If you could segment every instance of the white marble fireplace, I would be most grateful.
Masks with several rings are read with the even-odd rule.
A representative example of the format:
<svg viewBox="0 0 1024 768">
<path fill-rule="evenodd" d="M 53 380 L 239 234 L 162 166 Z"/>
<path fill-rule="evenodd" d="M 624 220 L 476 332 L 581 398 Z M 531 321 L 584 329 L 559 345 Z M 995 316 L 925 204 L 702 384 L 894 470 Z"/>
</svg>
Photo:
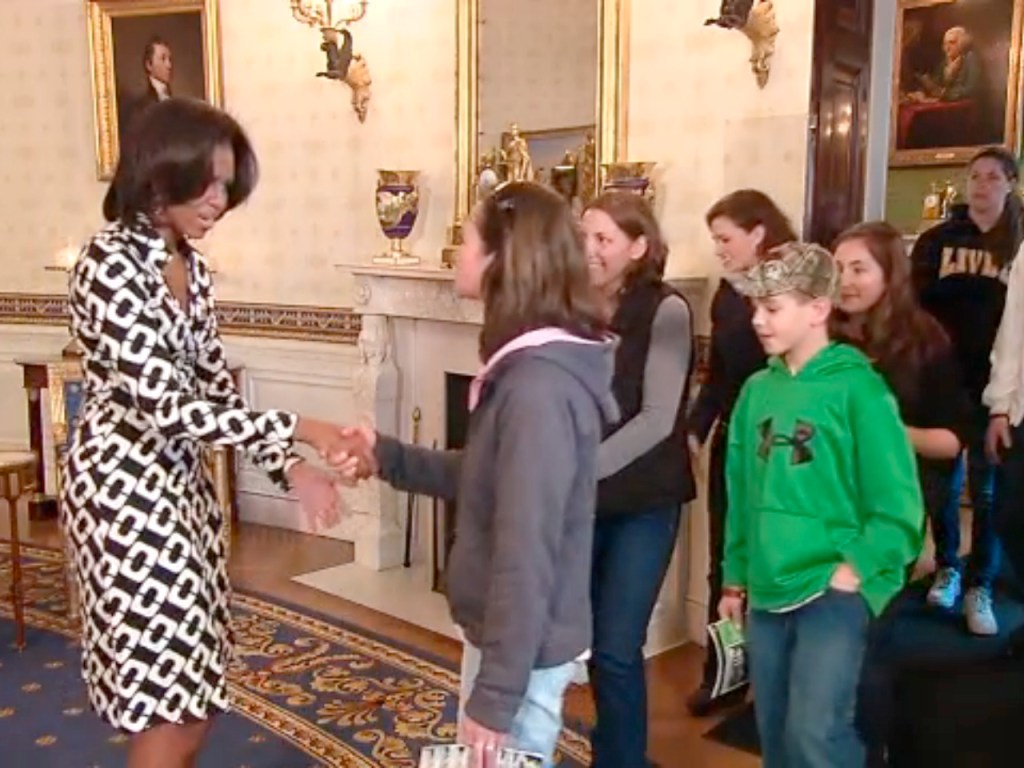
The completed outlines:
<svg viewBox="0 0 1024 768">
<path fill-rule="evenodd" d="M 358 365 L 353 375 L 353 404 L 355 415 L 383 432 L 413 439 L 413 412 L 419 410 L 418 444 L 446 446 L 446 374 L 474 375 L 478 367 L 477 340 L 482 314 L 481 304 L 454 296 L 452 270 L 352 267 L 357 286 L 356 308 L 362 316 Z M 373 609 L 445 634 L 453 634 L 442 596 L 431 590 L 431 499 L 415 499 L 411 568 L 403 568 L 404 532 L 408 498 L 380 482 L 365 483 L 346 497 L 351 513 L 332 535 L 355 542 L 355 563 L 299 577 L 302 582 Z M 685 640 L 686 557 L 678 557 L 652 624 L 651 647 L 665 648 Z M 672 281 L 689 296 L 697 312 L 703 305 L 706 280 Z"/>
</svg>

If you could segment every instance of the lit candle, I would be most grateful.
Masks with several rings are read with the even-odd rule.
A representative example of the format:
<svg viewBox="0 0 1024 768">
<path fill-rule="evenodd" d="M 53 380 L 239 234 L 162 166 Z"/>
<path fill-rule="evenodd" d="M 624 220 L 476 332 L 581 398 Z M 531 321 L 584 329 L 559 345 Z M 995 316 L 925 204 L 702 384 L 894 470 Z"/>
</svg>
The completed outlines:
<svg viewBox="0 0 1024 768">
<path fill-rule="evenodd" d="M 69 272 L 74 266 L 79 254 L 79 249 L 69 243 L 57 253 L 57 265 Z"/>
<path fill-rule="evenodd" d="M 70 239 L 64 246 L 56 252 L 53 264 L 45 266 L 45 270 L 50 271 L 70 272 L 78 258 L 79 249 L 72 245 Z"/>
</svg>

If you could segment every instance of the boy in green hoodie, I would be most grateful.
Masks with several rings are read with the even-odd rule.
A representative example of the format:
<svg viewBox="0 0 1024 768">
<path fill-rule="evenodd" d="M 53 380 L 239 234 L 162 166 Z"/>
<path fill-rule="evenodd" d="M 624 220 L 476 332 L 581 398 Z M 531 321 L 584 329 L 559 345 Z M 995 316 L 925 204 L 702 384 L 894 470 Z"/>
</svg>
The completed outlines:
<svg viewBox="0 0 1024 768">
<path fill-rule="evenodd" d="M 830 342 L 828 328 L 839 273 L 829 252 L 815 245 L 793 243 L 783 246 L 735 283 L 739 291 L 755 300 L 754 329 L 770 357 L 768 367 L 750 378 L 743 388 L 730 423 L 727 456 L 728 509 L 721 616 L 746 625 L 750 670 L 765 768 L 864 766 L 865 750 L 854 723 L 856 692 L 870 623 L 903 585 L 906 566 L 918 556 L 922 543 L 924 514 L 913 453 L 892 395 L 867 358 L 851 346 Z"/>
</svg>

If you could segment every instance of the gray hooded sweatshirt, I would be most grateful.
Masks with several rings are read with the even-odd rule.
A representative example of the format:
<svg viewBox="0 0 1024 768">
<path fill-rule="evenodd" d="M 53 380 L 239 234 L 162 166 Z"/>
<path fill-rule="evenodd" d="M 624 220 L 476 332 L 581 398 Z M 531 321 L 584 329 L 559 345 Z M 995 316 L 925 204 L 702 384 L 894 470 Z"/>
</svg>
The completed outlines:
<svg viewBox="0 0 1024 768">
<path fill-rule="evenodd" d="M 597 455 L 604 420 L 615 422 L 619 412 L 611 392 L 613 344 L 557 340 L 513 351 L 487 370 L 480 381 L 479 397 L 471 415 L 466 446 L 461 452 L 438 451 L 408 445 L 379 435 L 376 452 L 382 478 L 398 489 L 457 501 L 456 530 L 447 573 L 447 594 L 452 617 L 482 656 L 480 671 L 465 709 L 469 717 L 492 730 L 508 732 L 524 697 L 531 671 L 572 662 L 591 647 L 592 634 L 590 591 L 592 542 L 597 478 Z"/>
</svg>

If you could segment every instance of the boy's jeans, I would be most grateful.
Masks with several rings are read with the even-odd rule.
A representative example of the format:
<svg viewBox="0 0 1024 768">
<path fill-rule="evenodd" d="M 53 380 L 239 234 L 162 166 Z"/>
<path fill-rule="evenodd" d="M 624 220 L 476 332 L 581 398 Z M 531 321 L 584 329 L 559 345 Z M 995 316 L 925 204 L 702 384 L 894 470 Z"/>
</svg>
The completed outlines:
<svg viewBox="0 0 1024 768">
<path fill-rule="evenodd" d="M 855 720 L 856 697 L 870 621 L 869 609 L 860 594 L 831 590 L 794 611 L 783 613 L 751 610 L 746 628 L 749 650 L 749 666 L 764 768 L 861 768 L 866 760 L 865 748 L 857 732 Z"/>
<path fill-rule="evenodd" d="M 554 766 L 554 753 L 563 724 L 562 715 L 564 694 L 581 662 L 572 661 L 555 667 L 532 670 L 527 689 L 510 731 L 508 746 L 524 751 L 536 753 L 544 756 L 546 768 Z M 463 708 L 469 697 L 478 674 L 481 661 L 481 652 L 468 641 L 464 641 L 461 669 L 459 717 L 463 717 Z"/>
</svg>

